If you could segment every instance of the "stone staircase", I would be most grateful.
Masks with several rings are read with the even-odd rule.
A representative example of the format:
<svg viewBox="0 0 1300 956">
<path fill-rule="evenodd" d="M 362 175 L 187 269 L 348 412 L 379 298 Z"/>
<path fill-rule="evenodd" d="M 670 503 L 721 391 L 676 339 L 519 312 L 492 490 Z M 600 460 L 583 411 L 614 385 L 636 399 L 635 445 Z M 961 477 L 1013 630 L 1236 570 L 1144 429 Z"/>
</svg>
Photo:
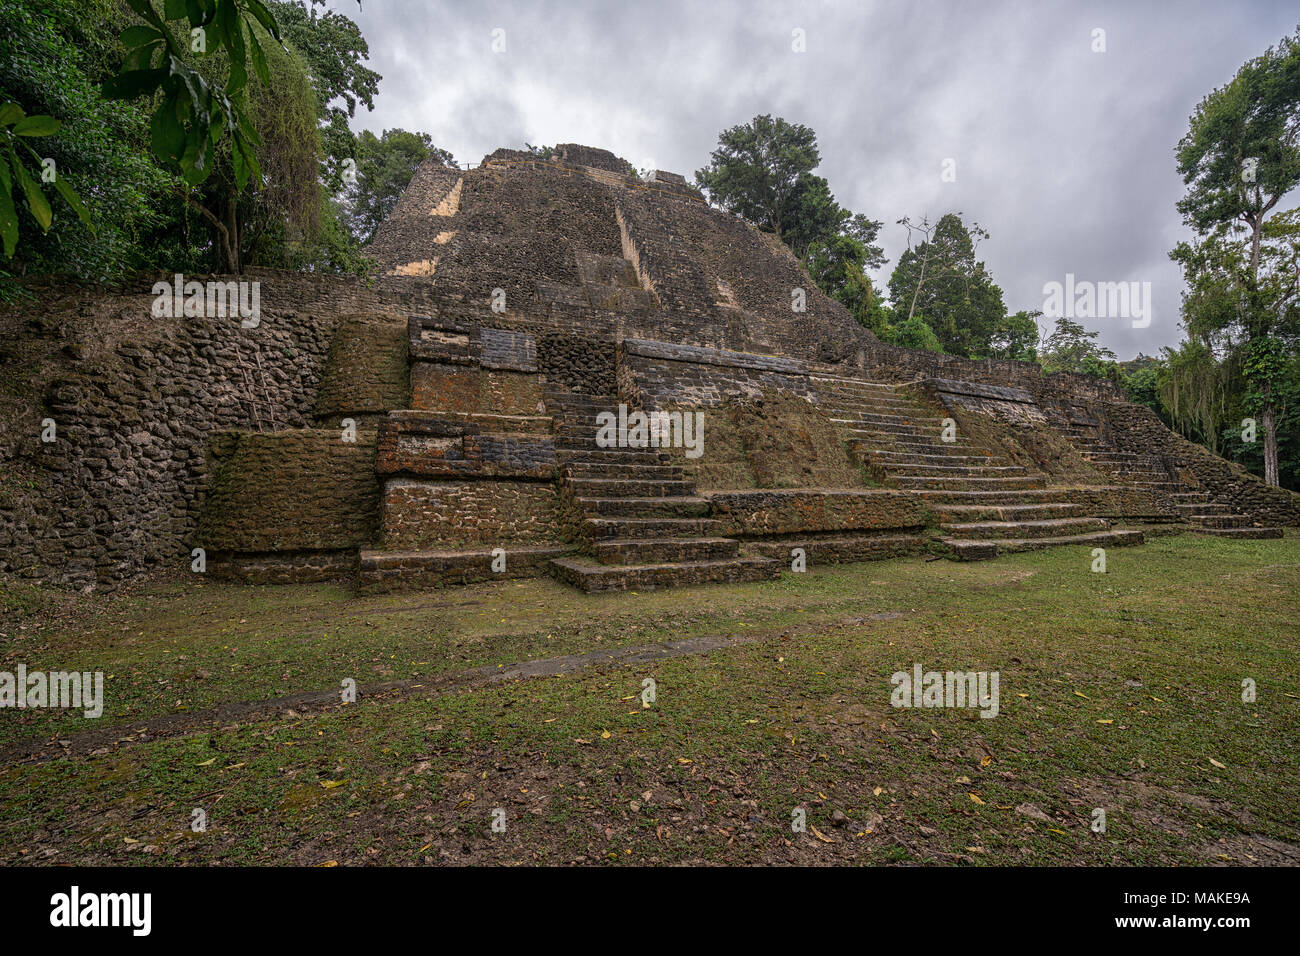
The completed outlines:
<svg viewBox="0 0 1300 956">
<path fill-rule="evenodd" d="M 1098 422 L 1076 418 L 1067 424 L 1065 432 L 1087 460 L 1123 481 L 1153 492 L 1172 503 L 1179 516 L 1198 533 L 1222 537 L 1246 539 L 1270 539 L 1284 536 L 1281 527 L 1255 527 L 1250 518 L 1231 504 L 1216 501 L 1208 491 L 1195 488 L 1171 475 L 1161 457 L 1117 450 L 1102 437 Z"/>
<path fill-rule="evenodd" d="M 999 554 L 1059 545 L 1116 546 L 1143 543 L 1142 531 L 1113 528 L 1108 520 L 1088 515 L 1084 506 L 1071 500 L 1070 489 L 1049 488 L 1044 477 L 957 433 L 953 442 L 942 440 L 943 416 L 927 403 L 896 385 L 863 383 L 839 378 L 814 381 L 829 418 L 845 429 L 859 458 L 887 482 L 923 497 L 940 522 L 940 543 L 951 557 L 963 560 L 991 558 Z"/>
<path fill-rule="evenodd" d="M 583 554 L 552 559 L 548 569 L 557 579 L 586 591 L 642 590 L 699 583 L 749 581 L 779 577 L 781 564 L 773 559 L 739 556 L 739 541 L 716 535 L 719 522 L 709 517 L 710 505 L 684 477 L 681 467 L 670 463 L 667 455 L 654 448 L 601 448 L 596 444 L 598 412 L 618 410 L 617 397 L 554 389 L 543 393 L 547 409 L 552 416 L 557 465 L 561 468 L 561 493 L 567 518 L 566 536 L 580 543 Z"/>
</svg>

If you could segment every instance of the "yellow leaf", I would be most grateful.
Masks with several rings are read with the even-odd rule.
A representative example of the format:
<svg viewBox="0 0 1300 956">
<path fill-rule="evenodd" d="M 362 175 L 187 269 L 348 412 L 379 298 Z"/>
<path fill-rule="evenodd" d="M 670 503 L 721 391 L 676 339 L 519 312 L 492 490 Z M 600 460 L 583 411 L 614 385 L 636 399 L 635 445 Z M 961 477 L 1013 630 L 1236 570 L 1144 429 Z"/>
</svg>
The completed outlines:
<svg viewBox="0 0 1300 956">
<path fill-rule="evenodd" d="M 331 780 L 321 781 L 321 786 L 325 789 L 333 789 L 341 786 L 348 781 L 342 780 L 339 781 Z"/>
<path fill-rule="evenodd" d="M 971 800 L 975 803 L 980 805 L 984 805 L 984 801 L 974 793 L 969 793 L 968 795 Z"/>
<path fill-rule="evenodd" d="M 810 825 L 810 829 L 817 839 L 823 842 L 832 844 L 838 841 L 836 841 L 827 837 L 823 834 L 814 826 Z"/>
<path fill-rule="evenodd" d="M 601 736 L 602 739 L 609 739 L 611 736 L 611 732 L 607 731 L 602 731 Z"/>
<path fill-rule="evenodd" d="M 692 764 L 692 762 L 689 758 L 677 757 L 677 762 L 682 765 Z"/>
<path fill-rule="evenodd" d="M 137 844 L 141 841 L 132 838 L 126 837 L 123 841 L 128 844 Z"/>
<path fill-rule="evenodd" d="M 1090 699 L 1084 694 L 1080 692 L 1076 691 L 1074 693 L 1075 695 L 1085 699 Z"/>
<path fill-rule="evenodd" d="M 1209 758 L 1209 762 L 1214 766 L 1221 769 L 1226 769 L 1226 765 L 1218 761 L 1213 758 Z"/>
<path fill-rule="evenodd" d="M 336 867 L 339 865 L 337 860 L 329 860 L 321 863 L 316 866 L 324 868 Z"/>
<path fill-rule="evenodd" d="M 884 792 L 884 787 L 876 786 L 873 790 L 873 795 L 878 796 Z"/>
<path fill-rule="evenodd" d="M 1109 725 L 1114 723 L 1113 719 L 1098 719 L 1097 722 L 1099 724 Z"/>
<path fill-rule="evenodd" d="M 208 766 L 214 763 L 217 758 L 213 757 L 206 761 L 197 764 L 198 767 Z"/>
<path fill-rule="evenodd" d="M 980 767 L 986 767 L 991 763 L 993 758 L 989 755 L 985 755 L 980 762 Z"/>
<path fill-rule="evenodd" d="M 1064 831 L 1053 828 L 1048 828 L 1050 832 L 1057 833 L 1063 835 L 1069 835 Z"/>
</svg>

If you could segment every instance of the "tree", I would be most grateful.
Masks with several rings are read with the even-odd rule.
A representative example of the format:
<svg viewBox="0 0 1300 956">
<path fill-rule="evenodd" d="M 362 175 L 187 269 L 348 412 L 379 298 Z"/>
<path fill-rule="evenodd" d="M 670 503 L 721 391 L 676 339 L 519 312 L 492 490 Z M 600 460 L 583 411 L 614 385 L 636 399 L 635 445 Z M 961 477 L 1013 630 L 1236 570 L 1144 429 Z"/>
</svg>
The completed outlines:
<svg viewBox="0 0 1300 956">
<path fill-rule="evenodd" d="M 359 104 L 372 111 L 381 75 L 365 66 L 362 61 L 368 58 L 368 46 L 355 22 L 343 15 L 330 11 L 319 13 L 303 0 L 287 0 L 270 4 L 286 43 L 294 48 L 304 59 L 319 108 L 325 185 L 332 192 L 338 192 L 344 184 L 344 161 L 357 158 L 356 139 L 348 125 Z"/>
<path fill-rule="evenodd" d="M 1042 314 L 1040 310 L 1022 311 L 1005 317 L 996 326 L 990 338 L 987 355 L 991 358 L 1008 359 L 1036 363 L 1039 334 L 1037 320 Z"/>
<path fill-rule="evenodd" d="M 718 148 L 711 153 L 711 164 L 695 173 L 696 184 L 724 209 L 782 237 L 783 220 L 792 201 L 801 176 L 811 172 L 820 161 L 815 134 L 810 128 L 764 114 L 756 117 L 748 124 L 733 127 L 720 134 Z"/>
<path fill-rule="evenodd" d="M 890 297 L 895 309 L 909 320 L 915 316 L 921 316 L 933 329 L 945 352 L 968 357 L 981 357 L 988 354 L 994 334 L 1007 315 L 1001 289 L 994 284 L 983 263 L 975 259 L 977 242 L 989 236 L 977 223 L 968 230 L 958 213 L 948 213 L 932 224 L 926 219 L 915 225 L 906 217 L 898 221 L 908 229 L 909 247 L 901 256 L 889 281 Z"/>
<path fill-rule="evenodd" d="M 1186 223 L 1198 233 L 1198 242 L 1178 244 L 1170 256 L 1182 265 L 1189 289 L 1184 298 L 1184 320 L 1191 336 L 1207 341 L 1216 333 L 1222 336 L 1224 348 L 1244 348 L 1249 358 L 1244 365 L 1246 381 L 1258 404 L 1264 440 L 1264 481 L 1279 484 L 1277 427 L 1280 377 L 1288 366 L 1286 357 L 1296 337 L 1296 282 L 1288 268 L 1294 260 L 1294 240 L 1286 235 L 1295 225 L 1294 218 L 1269 216 L 1277 203 L 1300 183 L 1300 35 L 1299 31 L 1242 66 L 1229 83 L 1213 91 L 1199 103 L 1177 148 L 1177 165 L 1188 191 L 1178 205 Z M 1285 339 L 1282 349 L 1265 344 L 1270 336 Z"/>
<path fill-rule="evenodd" d="M 1054 329 L 1043 344 L 1042 363 L 1046 372 L 1066 371 L 1095 374 L 1108 361 L 1113 362 L 1115 356 L 1112 351 L 1097 344 L 1095 340 L 1100 334 L 1095 331 L 1089 331 L 1080 324 L 1065 317 L 1058 317 Z"/>
<path fill-rule="evenodd" d="M 930 326 L 918 315 L 912 315 L 896 326 L 886 326 L 881 337 L 892 344 L 914 349 L 938 352 L 943 351 L 940 341 Z"/>
<path fill-rule="evenodd" d="M 430 135 L 391 128 L 378 137 L 368 130 L 359 134 L 357 181 L 346 193 L 347 215 L 350 231 L 363 246 L 370 241 L 378 228 L 391 212 L 419 166 L 430 158 L 445 165 L 454 165 L 454 159 L 451 153 L 434 145 Z"/>
</svg>

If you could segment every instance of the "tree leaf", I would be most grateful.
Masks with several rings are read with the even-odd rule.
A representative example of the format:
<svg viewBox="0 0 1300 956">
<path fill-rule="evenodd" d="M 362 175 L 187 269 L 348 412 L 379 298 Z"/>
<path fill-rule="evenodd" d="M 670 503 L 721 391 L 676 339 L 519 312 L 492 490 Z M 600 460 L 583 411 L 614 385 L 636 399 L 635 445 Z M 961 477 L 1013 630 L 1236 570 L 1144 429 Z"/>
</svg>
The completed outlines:
<svg viewBox="0 0 1300 956">
<path fill-rule="evenodd" d="M 54 134 L 60 129 L 61 123 L 58 119 L 47 115 L 26 116 L 13 126 L 13 131 L 16 135 L 28 137 L 40 137 Z"/>
<path fill-rule="evenodd" d="M 52 222 L 52 212 L 49 202 L 38 185 L 19 161 L 16 155 L 11 154 L 10 158 L 12 167 L 18 180 L 22 186 L 27 202 L 30 211 L 44 232 L 47 232 Z"/>
</svg>

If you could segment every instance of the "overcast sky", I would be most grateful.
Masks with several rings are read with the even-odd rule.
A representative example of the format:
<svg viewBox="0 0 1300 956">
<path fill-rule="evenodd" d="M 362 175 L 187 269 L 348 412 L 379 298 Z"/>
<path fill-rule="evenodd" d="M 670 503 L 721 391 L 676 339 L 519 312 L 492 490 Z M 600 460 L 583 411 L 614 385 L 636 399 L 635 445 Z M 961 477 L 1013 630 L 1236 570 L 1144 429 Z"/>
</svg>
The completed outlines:
<svg viewBox="0 0 1300 956">
<path fill-rule="evenodd" d="M 1172 153 L 1198 100 L 1230 79 L 1240 65 L 1295 30 L 1300 11 L 1295 3 L 1242 2 L 994 3 L 968 0 L 817 3 L 432 2 L 399 0 L 330 0 L 330 7 L 357 20 L 371 50 L 370 66 L 383 75 L 374 110 L 356 116 L 354 129 L 403 128 L 427 132 L 461 162 L 476 162 L 496 148 L 574 142 L 607 148 L 641 168 L 652 166 L 688 176 L 705 164 L 721 130 L 767 112 L 815 129 L 823 159 L 819 168 L 841 204 L 884 222 L 885 282 L 907 240 L 899 220 L 959 211 L 991 233 L 979 250 L 1012 311 L 1043 308 L 1045 282 L 1150 281 L 1153 301 L 1149 328 L 1136 328 L 1128 317 L 1083 319 L 1122 360 L 1178 343 L 1181 276 L 1166 254 L 1186 233 L 1174 205 L 1183 192 Z M 795 30 L 802 30 L 807 52 L 795 52 Z M 1097 30 L 1104 30 L 1104 52 L 1095 52 Z"/>
</svg>

